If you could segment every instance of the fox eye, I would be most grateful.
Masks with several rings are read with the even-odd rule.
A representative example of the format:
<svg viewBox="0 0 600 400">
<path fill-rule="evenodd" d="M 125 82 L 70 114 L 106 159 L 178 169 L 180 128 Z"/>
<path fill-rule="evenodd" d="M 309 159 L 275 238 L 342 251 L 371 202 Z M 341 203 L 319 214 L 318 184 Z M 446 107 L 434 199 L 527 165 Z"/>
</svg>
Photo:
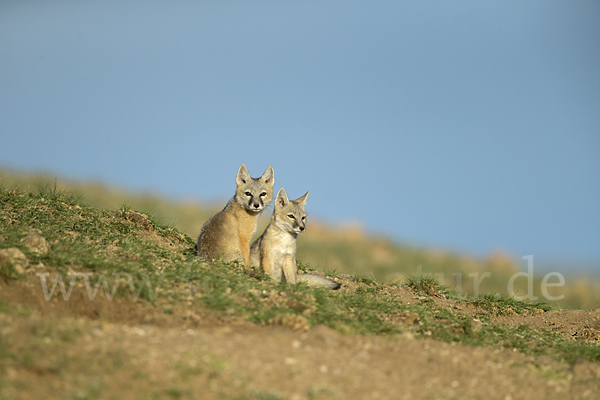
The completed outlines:
<svg viewBox="0 0 600 400">
<path fill-rule="evenodd" d="M 292 219 L 295 219 L 295 216 L 292 214 L 288 214 L 288 217 Z"/>
<path fill-rule="evenodd" d="M 244 194 L 249 197 L 252 197 L 252 194 L 249 192 L 245 192 Z"/>
<path fill-rule="evenodd" d="M 259 195 L 262 197 L 266 196 L 268 194 L 265 192 L 263 192 Z"/>
</svg>

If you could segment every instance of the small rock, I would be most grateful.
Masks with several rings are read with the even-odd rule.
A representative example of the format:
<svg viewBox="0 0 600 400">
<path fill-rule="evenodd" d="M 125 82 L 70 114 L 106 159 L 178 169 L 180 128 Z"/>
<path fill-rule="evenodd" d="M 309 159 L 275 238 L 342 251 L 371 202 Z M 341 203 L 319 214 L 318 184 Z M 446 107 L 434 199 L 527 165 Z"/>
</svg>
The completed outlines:
<svg viewBox="0 0 600 400">
<path fill-rule="evenodd" d="M 284 359 L 284 363 L 287 365 L 293 365 L 297 363 L 298 361 L 297 359 L 290 357 L 285 357 Z"/>
<path fill-rule="evenodd" d="M 42 254 L 46 254 L 50 251 L 51 247 L 45 238 L 36 232 L 32 230 L 26 237 L 21 240 L 30 251 L 36 253 Z"/>
<path fill-rule="evenodd" d="M 483 324 L 479 319 L 473 319 L 471 322 L 471 328 L 473 332 L 477 332 L 478 331 L 482 328 Z"/>
<path fill-rule="evenodd" d="M 12 265 L 16 272 L 20 274 L 24 274 L 26 269 L 29 267 L 29 262 L 26 256 L 17 248 L 10 248 L 6 249 L 0 249 L 0 266 L 5 265 Z"/>
</svg>

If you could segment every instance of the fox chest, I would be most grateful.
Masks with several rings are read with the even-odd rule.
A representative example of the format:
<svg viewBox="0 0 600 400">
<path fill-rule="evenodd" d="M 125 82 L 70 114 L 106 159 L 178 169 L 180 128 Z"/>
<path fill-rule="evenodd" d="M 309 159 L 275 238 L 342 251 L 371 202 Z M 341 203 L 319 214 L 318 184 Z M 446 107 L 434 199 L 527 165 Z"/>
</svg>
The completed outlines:
<svg viewBox="0 0 600 400">
<path fill-rule="evenodd" d="M 249 244 L 256 230 L 257 224 L 257 218 L 250 216 L 245 216 L 236 220 L 238 234 L 241 242 L 245 244 Z"/>
<path fill-rule="evenodd" d="M 294 239 L 284 236 L 275 238 L 271 243 L 270 249 L 268 251 L 273 259 L 276 263 L 283 263 L 284 260 L 295 256 L 296 250 L 296 243 Z"/>
</svg>

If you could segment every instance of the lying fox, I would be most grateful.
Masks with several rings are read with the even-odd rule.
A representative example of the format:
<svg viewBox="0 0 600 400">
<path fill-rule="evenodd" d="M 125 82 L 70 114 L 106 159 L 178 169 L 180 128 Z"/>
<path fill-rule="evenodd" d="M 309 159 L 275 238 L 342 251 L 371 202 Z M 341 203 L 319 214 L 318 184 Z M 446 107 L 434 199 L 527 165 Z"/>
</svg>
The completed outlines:
<svg viewBox="0 0 600 400">
<path fill-rule="evenodd" d="M 342 284 L 316 275 L 306 274 L 297 275 L 296 252 L 296 241 L 298 234 L 305 230 L 306 222 L 306 216 L 305 207 L 309 193 L 295 200 L 289 200 L 285 191 L 282 187 L 277 194 L 274 204 L 274 210 L 270 223 L 264 232 L 252 245 L 250 249 L 250 263 L 255 266 L 259 266 L 278 283 L 284 280 L 290 283 L 304 282 L 311 286 L 320 287 L 337 290 Z"/>
</svg>

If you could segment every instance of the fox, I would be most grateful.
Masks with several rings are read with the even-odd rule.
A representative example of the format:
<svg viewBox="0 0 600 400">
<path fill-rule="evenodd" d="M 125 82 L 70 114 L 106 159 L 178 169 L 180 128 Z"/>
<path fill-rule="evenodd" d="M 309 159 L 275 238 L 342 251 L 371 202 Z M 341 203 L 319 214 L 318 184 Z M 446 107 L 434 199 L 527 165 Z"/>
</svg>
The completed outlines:
<svg viewBox="0 0 600 400">
<path fill-rule="evenodd" d="M 297 236 L 306 230 L 306 215 L 305 208 L 309 192 L 295 200 L 289 200 L 284 188 L 281 188 L 276 195 L 274 203 L 274 210 L 269 224 L 262 235 L 254 241 L 250 249 L 250 264 L 257 267 L 261 267 L 266 274 L 270 275 L 275 282 L 280 282 L 284 280 L 290 283 L 304 282 L 311 286 L 336 290 L 340 288 L 340 283 L 313 274 L 297 274 L 296 247 Z"/>
<path fill-rule="evenodd" d="M 251 240 L 256 231 L 259 217 L 273 199 L 274 171 L 270 165 L 260 178 L 252 178 L 243 163 L 239 168 L 236 178 L 236 191 L 223 210 L 211 217 L 202 227 L 197 242 L 198 256 L 207 261 L 219 258 L 226 262 L 238 260 L 249 266 L 250 246 Z"/>
</svg>

